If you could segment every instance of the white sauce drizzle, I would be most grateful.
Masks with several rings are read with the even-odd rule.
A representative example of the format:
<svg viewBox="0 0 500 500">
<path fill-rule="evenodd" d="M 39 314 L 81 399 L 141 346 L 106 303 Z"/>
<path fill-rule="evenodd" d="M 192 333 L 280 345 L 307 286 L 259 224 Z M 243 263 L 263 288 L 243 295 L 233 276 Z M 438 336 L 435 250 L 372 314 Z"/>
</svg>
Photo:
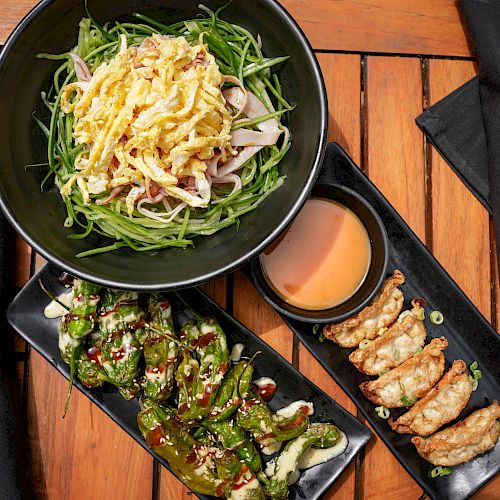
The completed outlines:
<svg viewBox="0 0 500 500">
<path fill-rule="evenodd" d="M 236 490 L 232 490 L 230 495 L 229 500 L 244 500 L 250 498 L 249 493 L 250 490 L 258 489 L 260 482 L 254 477 L 253 479 L 238 489 Z"/>
<path fill-rule="evenodd" d="M 304 452 L 300 458 L 298 464 L 298 469 L 307 469 L 325 462 L 338 456 L 344 452 L 348 445 L 348 440 L 344 432 L 340 431 L 340 439 L 331 447 L 323 449 L 311 448 Z"/>
<path fill-rule="evenodd" d="M 44 316 L 50 319 L 53 319 L 64 316 L 68 311 L 56 301 L 52 300 L 44 309 Z M 72 289 L 70 292 L 62 293 L 57 297 L 60 302 L 69 308 L 72 302 L 74 296 L 74 292 Z"/>
<path fill-rule="evenodd" d="M 262 447 L 261 450 L 264 455 L 268 456 L 272 455 L 280 450 L 282 442 L 277 442 L 271 444 L 267 446 Z"/>
<path fill-rule="evenodd" d="M 245 347 L 245 345 L 241 343 L 236 343 L 233 347 L 230 354 L 230 361 L 234 362 L 238 362 L 241 358 L 241 355 Z"/>
<path fill-rule="evenodd" d="M 298 400 L 283 408 L 279 409 L 276 413 L 286 418 L 293 416 L 299 409 L 303 407 L 307 407 L 308 409 L 307 415 L 314 415 L 314 404 L 303 400 Z"/>
</svg>

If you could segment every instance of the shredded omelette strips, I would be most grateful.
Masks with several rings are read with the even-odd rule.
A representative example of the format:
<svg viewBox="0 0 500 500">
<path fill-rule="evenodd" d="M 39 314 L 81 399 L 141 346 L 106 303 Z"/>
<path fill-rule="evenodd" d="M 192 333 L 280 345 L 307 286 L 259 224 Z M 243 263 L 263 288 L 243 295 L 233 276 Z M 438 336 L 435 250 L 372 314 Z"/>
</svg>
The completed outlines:
<svg viewBox="0 0 500 500">
<path fill-rule="evenodd" d="M 59 188 L 64 197 L 70 196 L 74 185 L 78 187 L 86 204 L 90 203 L 92 195 L 100 195 L 121 186 L 134 186 L 127 197 L 127 211 L 132 214 L 136 200 L 142 195 L 149 181 L 154 181 L 170 196 L 193 207 L 206 207 L 210 199 L 210 186 L 205 176 L 206 162 L 215 156 L 214 149 L 230 147 L 232 119 L 221 91 L 224 79 L 213 57 L 202 42 L 192 46 L 184 37 L 172 38 L 155 34 L 145 40 L 139 48 L 123 48 L 114 58 L 98 67 L 89 82 L 76 82 L 65 86 L 61 96 L 62 112 L 74 114 L 73 134 L 78 143 L 89 145 L 75 160 L 76 173 Z M 178 187 L 179 179 L 194 177 L 196 192 Z"/>
</svg>

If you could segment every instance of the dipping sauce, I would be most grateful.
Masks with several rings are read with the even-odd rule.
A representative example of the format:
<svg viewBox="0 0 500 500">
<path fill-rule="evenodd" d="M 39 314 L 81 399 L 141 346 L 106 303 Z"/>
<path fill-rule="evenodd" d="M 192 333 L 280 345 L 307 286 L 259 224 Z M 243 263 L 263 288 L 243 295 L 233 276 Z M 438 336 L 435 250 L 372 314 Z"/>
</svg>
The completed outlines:
<svg viewBox="0 0 500 500">
<path fill-rule="evenodd" d="M 261 256 L 261 265 L 267 280 L 277 294 L 287 302 L 302 309 L 315 310 L 327 309 L 343 303 L 357 291 L 366 277 L 370 266 L 371 256 L 371 247 L 367 230 L 354 212 L 337 202 L 320 198 L 313 198 L 308 200 L 286 233 Z"/>
</svg>

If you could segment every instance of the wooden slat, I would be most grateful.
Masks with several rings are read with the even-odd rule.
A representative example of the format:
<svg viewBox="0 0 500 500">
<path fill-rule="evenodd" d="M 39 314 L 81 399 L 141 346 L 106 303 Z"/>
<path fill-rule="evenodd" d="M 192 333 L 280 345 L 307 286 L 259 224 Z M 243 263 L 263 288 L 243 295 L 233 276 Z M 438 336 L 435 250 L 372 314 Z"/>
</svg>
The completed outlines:
<svg viewBox="0 0 500 500">
<path fill-rule="evenodd" d="M 491 317 L 490 227 L 489 215 L 486 210 L 455 174 L 433 147 L 431 155 L 432 209 L 432 252 L 487 319 Z M 475 75 L 475 70 L 472 63 L 461 61 L 430 60 L 429 65 L 429 103 L 432 105 Z M 476 495 L 475 498 L 485 499 L 494 497 L 500 487 L 500 476 Z"/>
<path fill-rule="evenodd" d="M 158 489 L 158 498 L 161 500 L 171 500 L 192 499 L 193 496 L 189 489 L 184 486 L 182 482 L 160 465 L 160 469 Z M 202 288 L 205 292 L 220 305 L 226 309 L 227 287 L 227 281 L 226 277 L 223 277 L 205 284 Z"/>
<path fill-rule="evenodd" d="M 491 314 L 489 214 L 481 204 L 447 164 L 438 152 L 432 147 L 431 154 L 432 176 L 431 175 L 432 195 L 432 251 L 435 256 L 484 315 L 489 319 Z M 431 105 L 476 75 L 472 62 L 460 61 L 430 60 L 429 65 L 429 96 Z"/>
<path fill-rule="evenodd" d="M 420 62 L 417 58 L 369 57 L 367 61 L 366 76 L 366 112 L 365 116 L 367 149 L 366 168 L 371 179 L 388 199 L 417 235 L 424 241 L 425 235 L 425 168 L 423 142 L 423 136 L 415 124 L 414 119 L 422 110 L 422 84 Z"/>
<path fill-rule="evenodd" d="M 261 338 L 274 349 L 290 362 L 292 362 L 293 350 L 293 334 L 285 325 L 277 313 L 260 295 L 255 288 L 241 272 L 234 273 L 233 315 Z"/>
<path fill-rule="evenodd" d="M 360 164 L 361 148 L 360 138 L 361 132 L 360 117 L 361 95 L 361 59 L 359 55 L 334 54 L 321 54 L 317 54 L 327 89 L 329 113 L 329 128 L 328 133 L 329 141 L 334 141 L 341 145 L 356 163 Z"/>
<path fill-rule="evenodd" d="M 283 4 L 297 20 L 315 49 L 351 51 L 470 56 L 470 53 L 454 0 L 337 0 L 333 1 L 319 0 L 282 0 Z M 0 43 L 4 42 L 17 23 L 37 2 L 36 0 L 0 0 Z"/>
<path fill-rule="evenodd" d="M 422 135 L 414 123 L 414 119 L 422 110 L 422 88 L 420 60 L 411 58 L 368 57 L 367 63 L 365 89 L 366 101 L 365 115 L 367 148 L 366 153 L 366 167 L 370 177 L 422 240 L 425 235 L 425 167 Z M 396 460 L 377 436 L 375 442 L 368 447 L 362 469 L 362 487 L 364 499 L 383 498 L 387 499 L 416 498 L 420 495 L 420 488 Z"/>
<path fill-rule="evenodd" d="M 358 163 L 360 159 L 360 130 L 361 60 L 359 55 L 319 54 L 319 60 L 325 80 L 329 101 L 329 140 L 338 142 L 351 156 Z M 348 397 L 314 358 L 301 343 L 299 349 L 299 371 L 322 389 L 341 405 L 355 415 L 356 407 Z M 350 500 L 354 498 L 355 492 L 355 464 L 353 463 L 343 474 L 341 478 L 328 493 L 324 498 L 330 498 Z"/>
<path fill-rule="evenodd" d="M 33 349 L 30 358 L 28 397 L 28 439 L 30 458 L 30 483 L 33 488 L 34 498 L 95 499 L 111 498 L 146 499 L 151 497 L 152 471 L 152 458 L 125 432 L 78 391 L 74 389 L 66 419 L 61 419 L 68 386 L 67 381 L 37 353 Z"/>
</svg>

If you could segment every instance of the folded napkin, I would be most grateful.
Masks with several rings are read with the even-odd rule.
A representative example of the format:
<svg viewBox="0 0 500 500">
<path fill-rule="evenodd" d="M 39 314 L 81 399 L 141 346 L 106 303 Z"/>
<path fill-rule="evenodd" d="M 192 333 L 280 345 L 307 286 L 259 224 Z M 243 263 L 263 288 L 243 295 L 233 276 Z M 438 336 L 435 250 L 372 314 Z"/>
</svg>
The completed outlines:
<svg viewBox="0 0 500 500">
<path fill-rule="evenodd" d="M 497 244 L 497 255 L 500 261 L 500 0 L 460 0 L 459 5 L 462 11 L 473 49 L 479 60 L 479 76 L 467 83 L 433 106 L 417 118 L 417 123 L 423 130 L 431 142 L 438 150 L 476 196 L 492 212 Z"/>
<path fill-rule="evenodd" d="M 15 234 L 13 230 L 2 214 L 0 215 L 0 328 L 3 333 L 0 343 L 0 500 L 15 500 L 27 497 L 23 493 L 21 483 L 26 481 L 26 472 L 23 466 L 24 460 L 24 450 L 21 427 L 21 413 L 20 408 L 21 390 L 16 380 L 16 362 L 13 344 L 13 339 L 8 329 L 5 314 L 6 308 L 13 295 L 13 276 L 11 275 L 14 250 Z"/>
</svg>

